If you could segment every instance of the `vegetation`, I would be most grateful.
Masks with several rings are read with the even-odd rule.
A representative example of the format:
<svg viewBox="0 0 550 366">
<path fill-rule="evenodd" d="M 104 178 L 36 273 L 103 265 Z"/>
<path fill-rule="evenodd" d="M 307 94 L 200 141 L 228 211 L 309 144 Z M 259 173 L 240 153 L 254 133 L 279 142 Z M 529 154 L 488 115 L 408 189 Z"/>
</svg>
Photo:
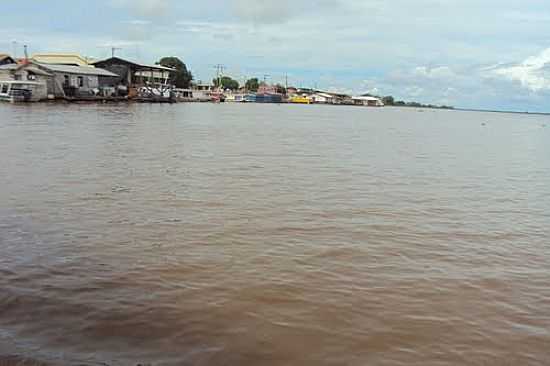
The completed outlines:
<svg viewBox="0 0 550 366">
<path fill-rule="evenodd" d="M 245 87 L 248 91 L 255 92 L 258 90 L 260 84 L 258 78 L 252 78 L 248 80 L 247 80 L 245 84 Z"/>
<path fill-rule="evenodd" d="M 451 106 L 440 105 L 424 104 L 416 102 L 406 102 L 400 100 L 396 101 L 393 96 L 388 96 L 382 97 L 374 96 L 375 97 L 380 98 L 385 105 L 390 106 L 414 107 L 419 108 L 423 108 L 446 109 L 455 109 Z M 369 94 L 364 94 L 364 96 L 373 96 Z"/>
<path fill-rule="evenodd" d="M 222 76 L 224 77 L 212 79 L 214 80 L 213 81 L 214 86 L 219 87 L 221 82 L 221 87 L 224 89 L 235 90 L 239 89 L 239 82 L 235 80 L 228 76 Z"/>
<path fill-rule="evenodd" d="M 177 71 L 170 76 L 170 82 L 178 88 L 189 88 L 191 82 L 193 78 L 192 74 L 187 68 L 183 61 L 176 57 L 165 57 L 156 63 L 162 66 L 172 68 Z"/>
</svg>

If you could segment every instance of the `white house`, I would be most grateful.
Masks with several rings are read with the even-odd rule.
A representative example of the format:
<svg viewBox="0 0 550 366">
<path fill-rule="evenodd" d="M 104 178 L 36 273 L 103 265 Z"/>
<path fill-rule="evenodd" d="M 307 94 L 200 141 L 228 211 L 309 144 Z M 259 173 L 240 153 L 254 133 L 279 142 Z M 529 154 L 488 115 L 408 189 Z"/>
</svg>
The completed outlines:
<svg viewBox="0 0 550 366">
<path fill-rule="evenodd" d="M 319 92 L 318 92 L 313 94 L 310 97 L 313 103 L 322 104 L 335 104 L 335 96 L 327 93 Z"/>
<path fill-rule="evenodd" d="M 370 96 L 356 96 L 358 97 L 353 97 L 354 104 L 357 105 L 365 106 L 378 107 L 382 107 L 385 105 L 384 104 L 380 98 L 378 98 Z"/>
</svg>

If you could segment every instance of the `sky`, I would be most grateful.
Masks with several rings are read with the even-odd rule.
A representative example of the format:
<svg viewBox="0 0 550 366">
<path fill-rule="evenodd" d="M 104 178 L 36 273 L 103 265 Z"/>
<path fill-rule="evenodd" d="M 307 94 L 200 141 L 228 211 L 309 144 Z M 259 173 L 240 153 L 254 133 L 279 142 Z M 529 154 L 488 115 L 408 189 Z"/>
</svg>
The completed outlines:
<svg viewBox="0 0 550 366">
<path fill-rule="evenodd" d="M 40 0 L 12 1 L 0 0 L 0 53 L 14 53 L 21 57 L 24 43 L 28 45 L 30 54 L 45 52 L 70 52 L 100 59 L 111 56 L 111 47 L 118 47 L 117 56 L 147 63 L 154 63 L 164 56 L 177 56 L 185 62 L 197 80 L 210 81 L 215 73 L 215 65 L 224 64 L 226 73 L 241 82 L 250 76 L 284 84 L 286 77 L 290 85 L 357 94 L 393 95 L 397 99 L 427 103 L 451 105 L 458 107 L 540 112 L 550 112 L 550 0 L 393 0 L 201 0 L 98 0 L 94 1 Z"/>
</svg>

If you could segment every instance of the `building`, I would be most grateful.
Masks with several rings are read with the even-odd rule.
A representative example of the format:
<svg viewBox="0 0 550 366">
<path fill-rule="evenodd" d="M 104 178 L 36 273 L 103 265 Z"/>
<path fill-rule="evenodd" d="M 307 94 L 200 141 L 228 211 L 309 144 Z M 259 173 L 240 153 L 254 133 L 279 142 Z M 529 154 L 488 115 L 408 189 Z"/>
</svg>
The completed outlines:
<svg viewBox="0 0 550 366">
<path fill-rule="evenodd" d="M 209 84 L 203 84 L 199 82 L 200 83 L 193 84 L 192 86 L 193 96 L 195 100 L 203 102 L 210 101 L 212 100 L 212 92 L 214 88 L 214 86 Z"/>
<path fill-rule="evenodd" d="M 326 93 L 322 92 L 318 92 L 311 95 L 310 98 L 312 102 L 312 103 L 321 104 L 336 104 L 336 99 L 333 95 Z"/>
<path fill-rule="evenodd" d="M 10 55 L 6 54 L 0 54 L 0 65 L 15 64 L 16 62 Z"/>
<path fill-rule="evenodd" d="M 49 87 L 48 91 L 53 93 L 56 97 L 77 97 L 92 96 L 102 94 L 105 96 L 109 96 L 115 93 L 115 86 L 117 85 L 118 75 L 104 69 L 87 66 L 75 66 L 47 64 L 35 64 L 41 69 L 53 75 L 53 87 Z"/>
<path fill-rule="evenodd" d="M 298 93 L 298 89 L 294 87 L 288 87 L 287 90 L 287 95 L 291 96 L 296 94 Z"/>
<path fill-rule="evenodd" d="M 42 53 L 40 54 L 34 54 L 30 59 L 31 61 L 43 64 L 53 64 L 71 66 L 89 66 L 89 60 L 77 54 L 61 53 Z"/>
<path fill-rule="evenodd" d="M 11 64 L 0 65 L 0 99 L 12 101 L 26 101 L 37 102 L 48 98 L 48 87 L 53 79 L 53 74 L 47 72 L 31 64 L 21 64 L 9 63 Z"/>
<path fill-rule="evenodd" d="M 138 87 L 146 85 L 156 84 L 167 85 L 171 74 L 176 70 L 159 65 L 147 65 L 115 57 L 91 63 L 96 67 L 102 68 L 118 75 L 118 81 L 119 83 L 128 87 Z"/>
<path fill-rule="evenodd" d="M 376 107 L 382 107 L 385 105 L 384 104 L 380 98 L 378 98 L 370 96 L 357 96 L 359 97 L 354 97 L 352 98 L 354 102 L 355 105 L 365 106 Z"/>
<path fill-rule="evenodd" d="M 5 80 L 26 81 L 46 84 L 47 98 L 84 97 L 98 95 L 109 93 L 114 93 L 116 83 L 117 75 L 105 70 L 88 66 L 73 66 L 49 64 L 42 64 L 34 62 L 29 62 L 21 64 L 13 64 L 0 66 L 0 79 Z"/>
</svg>

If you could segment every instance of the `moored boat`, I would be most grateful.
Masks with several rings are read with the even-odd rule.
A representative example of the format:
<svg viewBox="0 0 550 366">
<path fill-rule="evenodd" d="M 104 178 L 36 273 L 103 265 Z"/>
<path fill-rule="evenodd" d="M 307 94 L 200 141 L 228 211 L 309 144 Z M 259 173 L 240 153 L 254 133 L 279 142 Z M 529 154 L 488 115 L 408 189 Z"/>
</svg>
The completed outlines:
<svg viewBox="0 0 550 366">
<path fill-rule="evenodd" d="M 11 80 L 0 81 L 0 100 L 14 103 L 17 102 L 37 102 L 41 100 L 47 99 L 47 87 L 45 83 L 31 81 Z"/>
</svg>

